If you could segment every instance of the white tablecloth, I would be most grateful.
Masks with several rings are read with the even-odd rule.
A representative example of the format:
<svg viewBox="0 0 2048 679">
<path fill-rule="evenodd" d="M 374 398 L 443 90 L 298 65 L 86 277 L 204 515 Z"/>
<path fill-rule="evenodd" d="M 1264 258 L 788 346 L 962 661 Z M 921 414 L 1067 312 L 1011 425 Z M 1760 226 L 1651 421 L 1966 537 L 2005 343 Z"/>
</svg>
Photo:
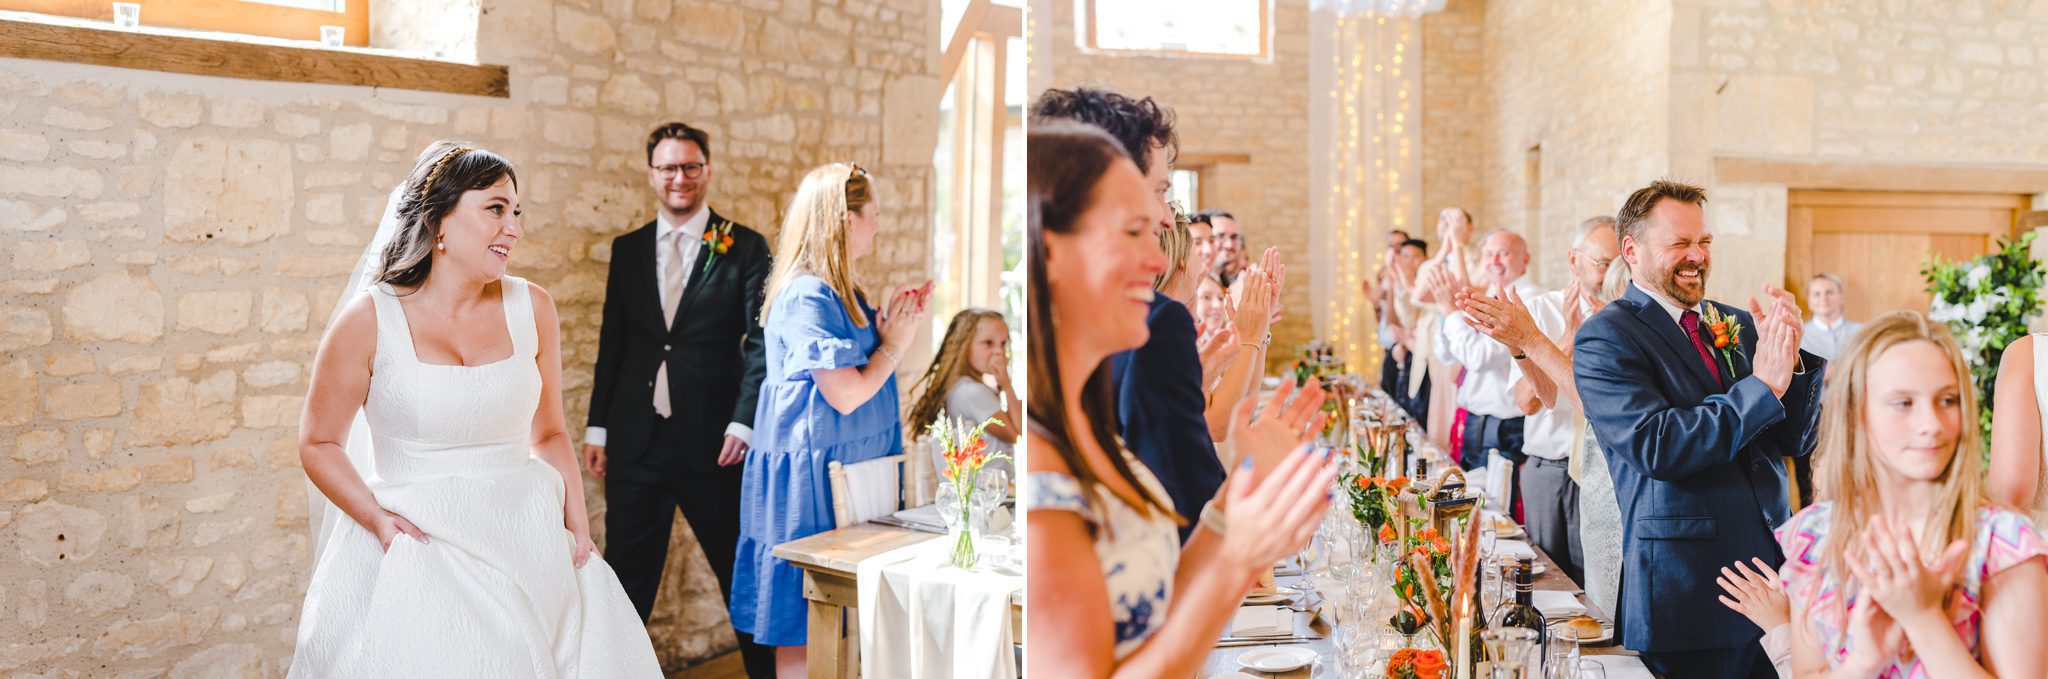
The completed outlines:
<svg viewBox="0 0 2048 679">
<path fill-rule="evenodd" d="M 952 542 L 943 535 L 866 559 L 857 565 L 858 601 L 862 676 L 871 679 L 911 679 L 964 677 L 1018 679 L 1013 648 L 1017 632 L 1011 628 L 1011 595 L 1023 586 L 1023 577 L 988 571 L 967 572 L 946 564 Z"/>
</svg>

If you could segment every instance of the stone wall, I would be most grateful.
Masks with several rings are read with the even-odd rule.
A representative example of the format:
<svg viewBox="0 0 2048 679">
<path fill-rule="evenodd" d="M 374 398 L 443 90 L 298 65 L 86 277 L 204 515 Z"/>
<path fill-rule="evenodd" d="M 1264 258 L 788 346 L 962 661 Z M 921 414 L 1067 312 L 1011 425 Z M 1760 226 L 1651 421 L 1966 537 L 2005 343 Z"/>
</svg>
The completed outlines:
<svg viewBox="0 0 2048 679">
<path fill-rule="evenodd" d="M 2048 4 L 2033 2 L 1878 3 L 1717 0 L 1542 2 L 1535 0 L 1453 0 L 1445 11 L 1425 18 L 1424 192 L 1427 204 L 1472 201 L 1482 231 L 1502 226 L 1526 233 L 1535 249 L 1534 276 L 1547 287 L 1564 283 L 1564 254 L 1578 220 L 1615 211 L 1628 192 L 1662 176 L 1708 187 L 1708 219 L 1719 236 L 1709 295 L 1739 300 L 1784 276 L 1786 190 L 1811 187 L 1717 182 L 1715 159 L 1736 158 L 1805 162 L 1925 164 L 1935 173 L 1944 165 L 2011 165 L 2041 167 L 2048 154 L 2048 130 L 2033 122 L 2048 116 L 2042 71 L 2048 52 L 2031 37 L 2048 32 Z M 1483 92 L 1473 96 L 1436 85 L 1457 82 L 1475 52 L 1484 65 Z M 1477 41 L 1462 40 L 1475 13 L 1483 15 L 1484 32 Z"/>
<path fill-rule="evenodd" d="M 1282 301 L 1290 311 L 1274 330 L 1274 360 L 1284 359 L 1313 336 L 1307 269 L 1309 259 L 1308 56 L 1308 0 L 1274 0 L 1272 58 L 1268 61 L 1182 57 L 1108 55 L 1083 51 L 1076 40 L 1075 2 L 1051 2 L 1052 87 L 1068 88 L 1083 84 L 1102 86 L 1136 96 L 1152 96 L 1175 111 L 1182 154 L 1245 154 L 1251 162 L 1214 165 L 1202 173 L 1204 208 L 1229 210 L 1238 218 L 1254 258 L 1268 246 L 1280 247 L 1286 264 L 1295 271 Z"/>
<path fill-rule="evenodd" d="M 1450 0 L 1442 11 L 1422 17 L 1421 212 L 1423 221 L 1411 230 L 1411 236 L 1428 240 L 1436 251 L 1435 216 L 1443 207 L 1460 206 L 1476 213 L 1487 203 L 1482 160 L 1488 157 L 1487 116 L 1484 50 L 1485 0 Z"/>
<path fill-rule="evenodd" d="M 1989 164 L 2048 167 L 2048 81 L 2043 76 L 2048 50 L 2037 37 L 2048 34 L 2048 3 L 1967 1 L 1917 4 L 1844 2 L 1770 3 L 1736 0 L 1676 0 L 1672 26 L 1671 162 L 1674 172 L 1709 184 L 1711 224 L 1741 239 L 1718 249 L 1712 293 L 1742 297 L 1766 283 L 1783 284 L 1787 189 L 1826 187 L 1720 183 L 1712 174 L 1715 158 L 1758 158 L 1788 161 L 1860 161 L 1929 166 L 1927 176 L 1938 175 L 1941 166 Z"/>
<path fill-rule="evenodd" d="M 718 171 L 711 204 L 774 237 L 782 207 L 809 166 L 848 159 L 872 168 L 885 198 L 884 228 L 866 278 L 878 286 L 925 278 L 937 68 L 937 3 L 918 0 L 750 0 L 745 2 L 616 0 L 484 0 L 476 47 L 481 61 L 511 67 L 510 100 L 378 89 L 246 81 L 0 59 L 0 452 L 0 675 L 117 677 L 278 676 L 288 662 L 311 557 L 296 432 L 312 357 L 332 302 L 376 223 L 386 195 L 422 147 L 439 138 L 471 139 L 519 164 L 528 235 L 510 269 L 551 290 L 562 312 L 566 405 L 571 423 L 584 421 L 610 239 L 652 217 L 641 139 L 657 123 L 680 118 L 711 131 Z M 672 670 L 732 645 L 713 578 L 683 528 L 653 630 L 658 651 Z M 602 487 L 586 477 L 599 539 L 602 543 Z"/>
</svg>

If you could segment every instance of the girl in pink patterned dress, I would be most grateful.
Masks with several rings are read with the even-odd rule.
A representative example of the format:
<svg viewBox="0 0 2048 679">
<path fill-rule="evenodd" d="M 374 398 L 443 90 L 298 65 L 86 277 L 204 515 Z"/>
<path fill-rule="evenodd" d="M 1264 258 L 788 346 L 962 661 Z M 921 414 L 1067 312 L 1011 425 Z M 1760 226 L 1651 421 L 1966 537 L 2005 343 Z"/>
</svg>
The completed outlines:
<svg viewBox="0 0 2048 679">
<path fill-rule="evenodd" d="M 2048 546 L 2026 516 L 1986 501 L 1974 389 L 1955 337 L 1943 326 L 1914 311 L 1900 311 L 1875 320 L 1853 339 L 1847 352 L 1827 367 L 1817 478 L 1822 502 L 1803 510 L 1776 531 L 1787 559 L 1781 571 L 1791 603 L 1793 668 L 1797 677 L 2048 677 L 2048 647 L 2041 631 L 2048 628 Z"/>
</svg>

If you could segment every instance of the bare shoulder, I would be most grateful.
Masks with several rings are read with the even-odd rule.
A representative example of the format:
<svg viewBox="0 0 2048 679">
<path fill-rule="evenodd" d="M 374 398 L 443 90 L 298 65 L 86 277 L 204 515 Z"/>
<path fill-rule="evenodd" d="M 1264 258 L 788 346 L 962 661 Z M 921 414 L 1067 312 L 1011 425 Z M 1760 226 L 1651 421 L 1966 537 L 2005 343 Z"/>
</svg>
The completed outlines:
<svg viewBox="0 0 2048 679">
<path fill-rule="evenodd" d="M 323 334 L 321 354 L 353 362 L 359 361 L 367 365 L 374 357 L 377 344 L 378 324 L 376 305 L 371 293 L 365 292 L 358 294 L 343 306 L 340 312 L 329 325 Z"/>
<path fill-rule="evenodd" d="M 2028 333 L 2010 343 L 2003 351 L 2000 365 L 2002 374 L 2005 368 L 2016 367 L 2031 367 L 2033 362 L 2034 335 Z"/>
<path fill-rule="evenodd" d="M 544 315 L 549 318 L 553 318 L 557 313 L 554 301 L 546 289 L 540 285 L 531 281 L 526 281 L 532 305 L 537 315 Z"/>
<path fill-rule="evenodd" d="M 1026 466 L 1028 472 L 1052 472 L 1071 476 L 1072 472 L 1062 456 L 1053 453 L 1055 444 L 1048 437 L 1044 436 L 1035 428 L 1027 428 L 1027 441 L 1028 449 L 1037 453 L 1026 456 Z"/>
</svg>

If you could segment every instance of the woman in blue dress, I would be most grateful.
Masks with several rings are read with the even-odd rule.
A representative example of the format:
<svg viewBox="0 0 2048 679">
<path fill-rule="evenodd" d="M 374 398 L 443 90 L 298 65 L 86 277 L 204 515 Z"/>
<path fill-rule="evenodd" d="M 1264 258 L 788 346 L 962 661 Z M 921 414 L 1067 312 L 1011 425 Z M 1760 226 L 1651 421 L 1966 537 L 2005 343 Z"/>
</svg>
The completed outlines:
<svg viewBox="0 0 2048 679">
<path fill-rule="evenodd" d="M 880 206 L 873 184 L 856 164 L 831 164 L 811 170 L 800 185 L 782 226 L 762 313 L 767 369 L 759 394 L 755 440 L 745 462 L 740 540 L 737 549 L 730 614 L 735 629 L 752 634 L 758 643 L 777 647 L 777 675 L 785 679 L 804 676 L 807 621 L 800 569 L 771 555 L 775 546 L 833 528 L 827 466 L 831 462 L 850 464 L 902 452 L 901 419 L 895 370 L 923 320 L 925 288 L 893 289 L 879 311 L 869 306 L 856 281 L 854 263 L 872 251 Z"/>
</svg>

